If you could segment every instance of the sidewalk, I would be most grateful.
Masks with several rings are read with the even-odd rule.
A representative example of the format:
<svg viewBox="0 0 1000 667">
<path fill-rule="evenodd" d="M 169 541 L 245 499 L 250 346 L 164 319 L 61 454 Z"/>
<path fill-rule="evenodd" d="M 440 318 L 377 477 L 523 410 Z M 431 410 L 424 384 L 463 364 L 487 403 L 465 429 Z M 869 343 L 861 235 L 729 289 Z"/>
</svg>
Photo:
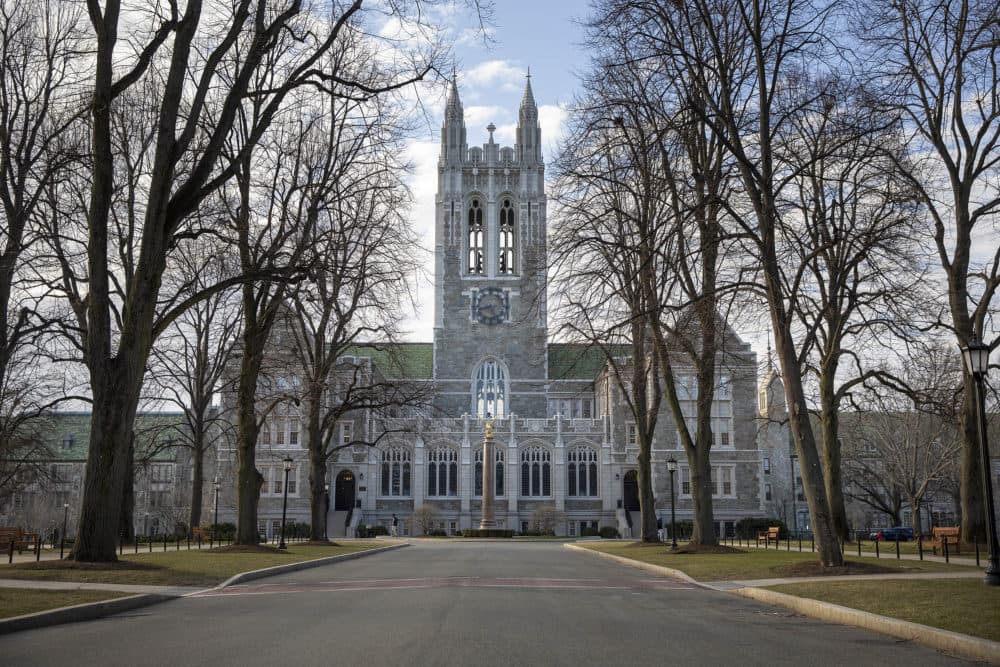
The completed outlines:
<svg viewBox="0 0 1000 667">
<path fill-rule="evenodd" d="M 180 597 L 204 590 L 205 587 L 160 586 L 148 585 L 58 581 L 21 579 L 6 579 L 0 578 L 0 588 L 59 590 L 99 590 L 125 592 L 137 594 L 155 594 L 176 597 Z"/>
</svg>

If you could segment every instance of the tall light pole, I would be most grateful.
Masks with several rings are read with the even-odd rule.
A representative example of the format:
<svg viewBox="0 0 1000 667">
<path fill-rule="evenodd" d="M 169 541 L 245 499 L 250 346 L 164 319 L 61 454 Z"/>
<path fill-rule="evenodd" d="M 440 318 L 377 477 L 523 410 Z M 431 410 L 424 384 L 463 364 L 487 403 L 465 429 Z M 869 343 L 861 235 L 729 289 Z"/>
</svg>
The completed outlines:
<svg viewBox="0 0 1000 667">
<path fill-rule="evenodd" d="M 979 341 L 978 337 L 973 336 L 962 350 L 967 369 L 973 375 L 976 392 L 976 401 L 978 417 L 978 437 L 980 449 L 983 480 L 983 490 L 987 522 L 986 533 L 989 558 L 985 573 L 985 583 L 992 585 L 1000 585 L 1000 554 L 998 554 L 998 545 L 995 508 L 993 498 L 990 461 L 987 437 L 987 426 L 985 410 L 985 378 L 988 373 L 990 347 Z"/>
<path fill-rule="evenodd" d="M 676 530 L 675 507 L 675 496 L 674 477 L 677 470 L 677 460 L 671 456 L 667 461 L 667 468 L 670 474 L 671 519 L 671 548 L 677 549 Z"/>
<path fill-rule="evenodd" d="M 289 457 L 283 460 L 284 466 L 283 506 L 280 533 L 279 549 L 286 549 L 285 536 L 285 524 L 287 507 L 288 487 L 288 476 L 293 464 L 293 459 Z"/>
<path fill-rule="evenodd" d="M 64 518 L 62 532 L 62 537 L 60 547 L 60 559 L 62 559 L 64 554 L 64 547 L 66 535 L 68 518 L 68 513 L 69 503 L 67 502 L 63 504 L 64 510 Z"/>
<path fill-rule="evenodd" d="M 218 475 L 216 475 L 213 480 L 214 498 L 214 520 L 210 545 L 210 549 L 214 544 L 214 540 L 216 536 L 216 532 L 218 529 L 218 507 L 219 495 L 221 484 Z"/>
<path fill-rule="evenodd" d="M 330 485 L 328 482 L 324 484 L 324 499 L 325 503 L 324 518 L 324 540 L 328 542 L 328 518 L 330 498 L 329 497 Z"/>
</svg>

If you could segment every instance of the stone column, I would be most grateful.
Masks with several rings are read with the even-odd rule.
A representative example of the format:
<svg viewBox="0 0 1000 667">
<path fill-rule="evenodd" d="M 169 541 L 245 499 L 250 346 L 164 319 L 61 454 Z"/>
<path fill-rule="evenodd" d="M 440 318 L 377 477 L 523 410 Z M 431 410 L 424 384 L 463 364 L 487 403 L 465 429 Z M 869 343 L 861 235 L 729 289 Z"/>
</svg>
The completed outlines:
<svg viewBox="0 0 1000 667">
<path fill-rule="evenodd" d="M 494 529 L 496 525 L 494 514 L 495 484 L 495 460 L 493 436 L 493 425 L 491 421 L 486 421 L 483 444 L 482 489 L 482 516 L 479 529 Z"/>
</svg>

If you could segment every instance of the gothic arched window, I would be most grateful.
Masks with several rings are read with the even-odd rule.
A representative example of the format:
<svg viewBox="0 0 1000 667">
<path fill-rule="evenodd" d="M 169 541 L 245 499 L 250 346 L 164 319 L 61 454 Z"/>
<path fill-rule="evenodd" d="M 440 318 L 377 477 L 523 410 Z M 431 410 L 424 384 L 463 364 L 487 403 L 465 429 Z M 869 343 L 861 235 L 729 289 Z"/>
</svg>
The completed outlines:
<svg viewBox="0 0 1000 667">
<path fill-rule="evenodd" d="M 521 496 L 528 497 L 534 496 L 538 497 L 551 495 L 551 479 L 550 454 L 548 450 L 538 445 L 521 450 Z"/>
<path fill-rule="evenodd" d="M 505 417 L 506 411 L 506 379 L 504 369 L 500 362 L 492 359 L 487 359 L 480 364 L 475 375 L 473 388 L 474 404 L 474 412 L 481 420 L 489 417 L 501 419 Z"/>
<path fill-rule="evenodd" d="M 456 496 L 458 492 L 458 470 L 457 463 L 458 459 L 456 451 L 449 447 L 438 447 L 431 450 L 428 455 L 427 486 L 427 496 Z"/>
<path fill-rule="evenodd" d="M 409 450 L 400 446 L 392 446 L 382 451 L 381 476 L 381 495 L 386 496 L 411 496 L 411 455 Z"/>
<path fill-rule="evenodd" d="M 495 447 L 495 497 L 502 497 L 504 494 L 504 450 L 500 447 Z M 482 461 L 483 455 L 482 448 L 477 448 L 475 456 L 475 480 L 474 495 L 482 497 L 483 488 L 483 472 Z"/>
<path fill-rule="evenodd" d="M 568 496 L 598 496 L 597 463 L 597 454 L 595 450 L 586 446 L 580 446 L 569 450 L 567 470 Z"/>
<path fill-rule="evenodd" d="M 486 270 L 485 263 L 485 228 L 483 220 L 483 210 L 478 199 L 473 199 L 468 212 L 468 247 L 469 251 L 468 264 L 468 270 L 470 274 L 484 274 Z"/>
<path fill-rule="evenodd" d="M 515 254 L 514 249 L 515 235 L 514 210 L 510 199 L 504 199 L 501 204 L 499 214 L 499 274 L 515 274 Z"/>
</svg>

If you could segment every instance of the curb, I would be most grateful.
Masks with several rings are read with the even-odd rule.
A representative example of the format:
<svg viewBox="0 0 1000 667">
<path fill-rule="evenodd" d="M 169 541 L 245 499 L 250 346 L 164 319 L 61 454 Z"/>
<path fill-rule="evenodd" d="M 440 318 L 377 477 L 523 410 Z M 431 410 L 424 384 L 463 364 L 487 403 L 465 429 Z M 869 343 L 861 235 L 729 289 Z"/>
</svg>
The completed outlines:
<svg viewBox="0 0 1000 667">
<path fill-rule="evenodd" d="M 863 628 L 917 643 L 964 657 L 993 664 L 1000 664 L 1000 643 L 908 621 L 887 617 L 834 604 L 760 588 L 746 587 L 728 590 L 728 592 L 765 603 L 782 606 L 801 614 L 822 620 Z"/>
<path fill-rule="evenodd" d="M 879 615 L 834 604 L 796 596 L 760 588 L 748 587 L 725 589 L 699 582 L 680 570 L 646 563 L 566 543 L 565 548 L 581 551 L 631 567 L 683 580 L 703 588 L 737 595 L 769 604 L 786 607 L 800 614 L 821 620 L 862 628 L 914 642 L 959 656 L 993 664 L 1000 664 L 1000 643 L 925 625 Z"/>
<path fill-rule="evenodd" d="M 0 635 L 32 629 L 67 623 L 91 620 L 156 604 L 170 600 L 176 597 L 162 594 L 141 594 L 104 601 L 101 601 L 42 611 L 0 620 Z"/>
<path fill-rule="evenodd" d="M 0 635 L 31 629 L 96 619 L 176 599 L 186 595 L 167 595 L 159 593 L 149 593 L 47 610 L 0 620 Z M 350 560 L 407 546 L 407 542 L 366 550 L 241 573 L 235 575 L 219 585 L 203 590 L 217 590 L 238 583 L 341 561 Z"/>
<path fill-rule="evenodd" d="M 209 590 L 220 590 L 230 586 L 245 582 L 276 575 L 310 568 L 338 562 L 351 560 L 409 546 L 409 543 L 399 543 L 383 547 L 305 561 L 256 570 L 237 574 Z"/>
</svg>

